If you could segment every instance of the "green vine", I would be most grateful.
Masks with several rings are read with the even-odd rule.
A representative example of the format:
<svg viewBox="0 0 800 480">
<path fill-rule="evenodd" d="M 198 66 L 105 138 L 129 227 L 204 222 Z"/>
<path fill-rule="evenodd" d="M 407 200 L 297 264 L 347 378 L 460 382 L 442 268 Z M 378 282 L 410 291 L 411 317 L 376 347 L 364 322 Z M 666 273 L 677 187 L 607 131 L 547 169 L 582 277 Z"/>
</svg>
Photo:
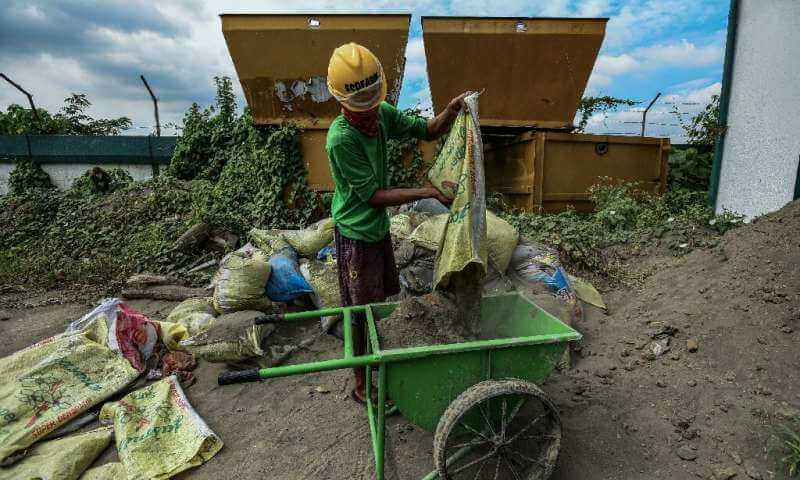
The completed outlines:
<svg viewBox="0 0 800 480">
<path fill-rule="evenodd" d="M 602 96 L 596 97 L 592 96 L 582 97 L 578 109 L 580 117 L 579 123 L 575 130 L 577 132 L 583 132 L 585 129 L 591 116 L 597 113 L 602 113 L 615 110 L 621 106 L 632 106 L 640 103 L 629 99 L 623 99 L 610 96 Z"/>
<path fill-rule="evenodd" d="M 186 180 L 193 180 L 193 211 L 197 219 L 242 235 L 252 228 L 301 228 L 320 214 L 320 201 L 308 185 L 299 146 L 300 129 L 288 123 L 277 127 L 255 127 L 247 107 L 238 117 L 232 83 L 228 77 L 216 77 L 215 81 L 217 89 L 215 104 L 203 110 L 195 103 L 185 114 L 183 134 L 178 142 L 167 174 Z"/>
<path fill-rule="evenodd" d="M 55 188 L 53 185 L 49 176 L 41 167 L 38 163 L 28 159 L 23 159 L 16 162 L 14 169 L 10 172 L 8 182 L 9 194 L 13 196 L 19 196 L 42 190 L 51 190 Z"/>
</svg>

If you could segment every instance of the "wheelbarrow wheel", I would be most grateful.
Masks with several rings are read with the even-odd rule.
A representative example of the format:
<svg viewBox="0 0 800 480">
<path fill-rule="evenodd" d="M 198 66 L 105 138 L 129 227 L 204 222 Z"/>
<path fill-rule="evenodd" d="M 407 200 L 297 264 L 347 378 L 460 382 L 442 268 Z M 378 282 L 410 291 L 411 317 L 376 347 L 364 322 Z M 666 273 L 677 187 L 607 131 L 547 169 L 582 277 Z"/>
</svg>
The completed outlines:
<svg viewBox="0 0 800 480">
<path fill-rule="evenodd" d="M 529 382 L 516 379 L 488 380 L 474 385 L 457 397 L 449 406 L 439 421 L 434 438 L 434 463 L 441 480 L 499 480 L 503 479 L 522 480 L 547 480 L 551 475 L 557 462 L 561 440 L 561 422 L 554 404 L 540 388 Z"/>
</svg>

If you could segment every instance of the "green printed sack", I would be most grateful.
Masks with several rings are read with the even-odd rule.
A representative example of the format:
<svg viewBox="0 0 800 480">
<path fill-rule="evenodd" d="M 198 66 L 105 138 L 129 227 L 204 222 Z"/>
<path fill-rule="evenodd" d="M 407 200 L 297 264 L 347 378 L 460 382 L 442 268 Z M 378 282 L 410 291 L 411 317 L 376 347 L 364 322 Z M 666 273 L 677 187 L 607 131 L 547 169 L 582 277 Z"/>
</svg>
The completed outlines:
<svg viewBox="0 0 800 480">
<path fill-rule="evenodd" d="M 176 378 L 172 376 L 135 391 L 116 402 L 104 404 L 100 414 L 100 421 L 113 423 L 118 455 L 129 480 L 149 480 L 166 479 L 190 468 L 196 467 L 212 458 L 223 446 L 221 439 L 211 430 L 190 405 Z"/>
<path fill-rule="evenodd" d="M 109 331 L 105 315 L 99 315 L 83 329 L 49 338 L 4 358 L 0 359 L 0 459 L 4 459 L 15 452 L 25 449 L 90 408 L 102 402 L 137 378 L 139 373 L 124 356 L 111 350 L 108 345 Z"/>
<path fill-rule="evenodd" d="M 229 254 L 221 260 L 220 268 L 215 278 L 215 287 L 213 299 L 215 310 L 220 313 L 229 313 L 241 310 L 266 310 L 270 308 L 271 302 L 266 295 L 265 289 L 270 273 L 270 268 L 267 255 L 259 249 L 248 245 Z"/>
<path fill-rule="evenodd" d="M 80 480 L 124 480 L 127 478 L 122 464 L 118 462 L 112 462 L 87 470 L 80 478 Z"/>
<path fill-rule="evenodd" d="M 190 298 L 182 302 L 172 309 L 165 322 L 178 323 L 184 325 L 187 329 L 190 335 L 194 335 L 208 328 L 215 319 L 217 314 L 213 305 L 213 297 L 201 297 L 197 298 Z"/>
<path fill-rule="evenodd" d="M 452 275 L 457 274 L 462 282 L 469 283 L 478 280 L 487 274 L 487 261 L 485 191 L 482 143 L 479 129 L 478 110 L 478 94 L 472 94 L 465 98 L 467 108 L 459 113 L 442 149 L 428 173 L 428 180 L 445 195 L 453 200 L 435 260 L 433 283 L 435 289 L 439 286 L 448 287 Z"/>
<path fill-rule="evenodd" d="M 0 480 L 26 480 L 39 479 L 78 480 L 81 475 L 109 445 L 113 437 L 113 431 L 111 427 L 102 427 L 94 430 L 36 444 L 21 461 L 8 468 L 0 468 Z"/>
</svg>

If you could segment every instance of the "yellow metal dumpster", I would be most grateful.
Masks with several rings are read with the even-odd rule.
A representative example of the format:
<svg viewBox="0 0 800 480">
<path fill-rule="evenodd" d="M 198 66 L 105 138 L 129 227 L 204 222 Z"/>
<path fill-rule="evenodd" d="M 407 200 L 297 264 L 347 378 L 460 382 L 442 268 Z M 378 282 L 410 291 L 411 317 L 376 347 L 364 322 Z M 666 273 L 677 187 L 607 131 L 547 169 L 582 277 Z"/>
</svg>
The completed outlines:
<svg viewBox="0 0 800 480">
<path fill-rule="evenodd" d="M 369 48 L 381 59 L 388 82 L 387 102 L 395 104 L 399 98 L 405 64 L 405 54 L 411 15 L 405 14 L 221 14 L 223 33 L 240 82 L 255 123 L 262 125 L 279 124 L 284 121 L 291 121 L 304 129 L 300 137 L 300 148 L 307 170 L 310 187 L 317 191 L 333 191 L 333 183 L 324 146 L 328 127 L 340 111 L 340 106 L 328 91 L 326 84 L 327 67 L 332 51 L 343 43 L 356 42 Z M 432 157 L 433 145 L 423 142 L 422 149 L 426 157 Z"/>
<path fill-rule="evenodd" d="M 668 139 L 660 138 L 573 134 L 573 121 L 604 37 L 607 19 L 423 17 L 422 22 L 430 85 L 435 112 L 441 111 L 452 97 L 466 90 L 483 90 L 480 101 L 480 117 L 485 147 L 486 181 L 488 190 L 502 193 L 509 204 L 532 211 L 558 211 L 571 206 L 579 210 L 591 210 L 587 189 L 605 176 L 620 181 L 639 182 L 642 189 L 655 193 L 664 191 L 666 186 Z"/>
</svg>

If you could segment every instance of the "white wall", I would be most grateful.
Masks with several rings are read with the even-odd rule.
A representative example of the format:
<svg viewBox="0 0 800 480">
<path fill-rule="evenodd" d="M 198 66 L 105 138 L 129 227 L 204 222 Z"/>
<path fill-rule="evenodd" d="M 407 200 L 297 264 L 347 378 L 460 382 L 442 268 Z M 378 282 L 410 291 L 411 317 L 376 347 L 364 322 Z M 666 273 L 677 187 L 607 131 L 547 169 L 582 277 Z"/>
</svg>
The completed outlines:
<svg viewBox="0 0 800 480">
<path fill-rule="evenodd" d="M 71 164 L 41 164 L 42 168 L 50 177 L 54 185 L 59 189 L 63 190 L 67 188 L 71 185 L 75 178 L 82 176 L 87 170 L 98 165 L 90 164 Z M 152 166 L 148 164 L 101 164 L 100 167 L 106 170 L 114 168 L 124 168 L 136 180 L 143 180 L 152 177 Z M 15 165 L 11 163 L 0 163 L 0 195 L 5 195 L 8 191 L 8 176 Z M 166 168 L 166 164 L 161 167 Z"/>
<path fill-rule="evenodd" d="M 717 213 L 726 208 L 745 215 L 750 218 L 779 209 L 792 200 L 800 155 L 800 0 L 740 0 L 736 47 L 733 65 L 728 117 L 728 130 L 725 138 L 717 202 Z"/>
</svg>

